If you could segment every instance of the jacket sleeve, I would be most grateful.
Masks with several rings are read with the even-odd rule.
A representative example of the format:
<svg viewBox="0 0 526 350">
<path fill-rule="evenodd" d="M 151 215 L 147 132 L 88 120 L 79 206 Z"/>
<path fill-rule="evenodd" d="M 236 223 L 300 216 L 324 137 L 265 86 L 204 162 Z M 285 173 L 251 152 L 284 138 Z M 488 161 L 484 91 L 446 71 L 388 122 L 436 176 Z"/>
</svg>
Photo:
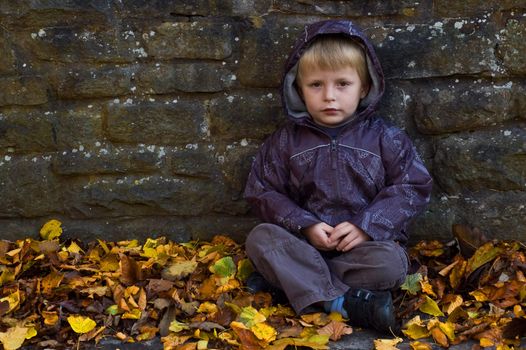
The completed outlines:
<svg viewBox="0 0 526 350">
<path fill-rule="evenodd" d="M 246 184 L 244 196 L 257 216 L 265 222 L 277 224 L 294 233 L 298 233 L 304 228 L 320 222 L 321 221 L 311 213 L 300 207 L 291 197 L 289 184 L 290 180 L 289 172 L 286 165 L 288 160 L 284 160 L 282 146 L 286 137 L 286 132 L 282 130 L 269 137 L 260 149 L 254 161 Z"/>
<path fill-rule="evenodd" d="M 409 139 L 404 132 L 395 128 L 388 128 L 381 138 L 381 156 L 386 175 L 385 180 L 385 185 L 368 205 L 352 219 L 353 223 L 361 228 L 374 240 L 395 240 L 404 244 L 408 241 L 407 227 L 411 220 L 425 208 L 429 201 L 432 187 L 432 179 Z"/>
</svg>

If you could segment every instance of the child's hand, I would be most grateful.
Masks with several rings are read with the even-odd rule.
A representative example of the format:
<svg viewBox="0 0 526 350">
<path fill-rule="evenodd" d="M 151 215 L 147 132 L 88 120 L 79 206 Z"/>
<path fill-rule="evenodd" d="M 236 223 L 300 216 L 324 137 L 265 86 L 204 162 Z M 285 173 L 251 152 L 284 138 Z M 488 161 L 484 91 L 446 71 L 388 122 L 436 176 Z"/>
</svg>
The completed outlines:
<svg viewBox="0 0 526 350">
<path fill-rule="evenodd" d="M 333 227 L 323 222 L 317 224 L 307 227 L 309 228 L 304 229 L 303 233 L 308 240 L 316 249 L 324 251 L 334 250 L 339 242 L 333 241 L 328 237 L 334 229 Z"/>
<path fill-rule="evenodd" d="M 329 239 L 336 244 L 335 250 L 343 252 L 347 252 L 359 244 L 372 239 L 361 229 L 351 223 L 346 221 L 341 223 L 334 227 L 332 231 L 329 235 Z"/>
</svg>

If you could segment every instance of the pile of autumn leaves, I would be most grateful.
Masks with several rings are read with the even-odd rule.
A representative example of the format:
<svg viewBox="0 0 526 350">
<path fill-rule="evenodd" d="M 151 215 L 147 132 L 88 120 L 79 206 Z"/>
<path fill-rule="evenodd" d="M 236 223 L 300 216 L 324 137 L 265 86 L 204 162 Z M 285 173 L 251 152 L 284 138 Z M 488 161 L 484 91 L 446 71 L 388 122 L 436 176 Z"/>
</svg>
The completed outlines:
<svg viewBox="0 0 526 350">
<path fill-rule="evenodd" d="M 41 348 L 71 348 L 113 337 L 125 342 L 142 342 L 159 336 L 165 349 L 197 350 L 216 349 L 282 350 L 289 346 L 328 350 L 328 340 L 336 340 L 353 331 L 337 313 L 330 314 L 318 313 L 296 316 L 288 305 L 274 305 L 268 293 L 246 293 L 244 282 L 253 269 L 241 246 L 224 236 L 215 236 L 211 242 L 174 243 L 163 238 L 151 239 L 141 243 L 135 240 L 116 242 L 94 241 L 86 244 L 73 240 L 59 240 L 62 232 L 60 221 L 51 220 L 42 227 L 39 240 L 27 239 L 14 242 L 0 241 L 0 341 L 6 350 L 32 345 Z M 479 242 L 475 245 L 468 241 L 465 227 L 459 241 L 469 248 L 458 250 L 458 245 L 445 245 L 435 241 L 420 243 L 410 251 L 415 268 L 394 296 L 399 316 L 407 322 L 402 330 L 412 349 L 432 349 L 431 341 L 446 347 L 471 339 L 477 339 L 481 346 L 494 346 L 502 350 L 517 346 L 526 322 L 523 308 L 526 297 L 525 247 L 517 242 Z M 393 335 L 390 339 L 375 340 L 376 349 L 394 349 L 402 339 Z"/>
</svg>

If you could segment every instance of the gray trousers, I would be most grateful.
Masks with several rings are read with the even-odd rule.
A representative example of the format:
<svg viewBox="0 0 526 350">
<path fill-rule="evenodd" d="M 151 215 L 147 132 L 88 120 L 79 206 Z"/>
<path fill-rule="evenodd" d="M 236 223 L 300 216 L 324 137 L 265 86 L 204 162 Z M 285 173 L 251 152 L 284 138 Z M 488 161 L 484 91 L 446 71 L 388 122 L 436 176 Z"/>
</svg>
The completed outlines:
<svg viewBox="0 0 526 350">
<path fill-rule="evenodd" d="M 262 274 L 268 282 L 284 291 L 291 305 L 298 314 L 304 312 L 306 308 L 318 302 L 332 300 L 342 295 L 351 288 L 362 288 L 370 290 L 390 290 L 398 287 L 404 282 L 408 268 L 408 257 L 404 248 L 394 241 L 367 241 L 344 253 L 319 251 L 309 244 L 307 240 L 291 233 L 279 226 L 265 223 L 257 226 L 251 231 L 246 240 L 246 252 L 258 272 Z"/>
</svg>

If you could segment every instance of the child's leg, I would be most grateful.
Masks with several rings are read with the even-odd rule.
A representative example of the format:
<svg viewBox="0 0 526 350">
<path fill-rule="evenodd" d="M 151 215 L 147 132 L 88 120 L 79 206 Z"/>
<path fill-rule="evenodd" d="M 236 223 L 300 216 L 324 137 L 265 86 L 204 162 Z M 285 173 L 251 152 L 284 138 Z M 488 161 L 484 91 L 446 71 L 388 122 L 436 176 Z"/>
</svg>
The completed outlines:
<svg viewBox="0 0 526 350">
<path fill-rule="evenodd" d="M 400 245 L 393 241 L 369 241 L 361 244 L 354 248 L 350 251 L 328 260 L 328 264 L 332 272 L 338 276 L 344 283 L 352 288 L 361 288 L 371 290 L 391 290 L 400 286 L 404 281 L 407 274 L 409 262 L 408 257 L 404 249 Z"/>
<path fill-rule="evenodd" d="M 284 291 L 292 306 L 297 313 L 301 313 L 306 307 L 319 302 L 332 300 L 342 295 L 348 290 L 347 286 L 331 273 L 327 264 L 318 251 L 304 240 L 287 231 L 279 226 L 271 224 L 260 224 L 252 230 L 246 240 L 246 252 L 258 271 L 272 284 Z"/>
</svg>

